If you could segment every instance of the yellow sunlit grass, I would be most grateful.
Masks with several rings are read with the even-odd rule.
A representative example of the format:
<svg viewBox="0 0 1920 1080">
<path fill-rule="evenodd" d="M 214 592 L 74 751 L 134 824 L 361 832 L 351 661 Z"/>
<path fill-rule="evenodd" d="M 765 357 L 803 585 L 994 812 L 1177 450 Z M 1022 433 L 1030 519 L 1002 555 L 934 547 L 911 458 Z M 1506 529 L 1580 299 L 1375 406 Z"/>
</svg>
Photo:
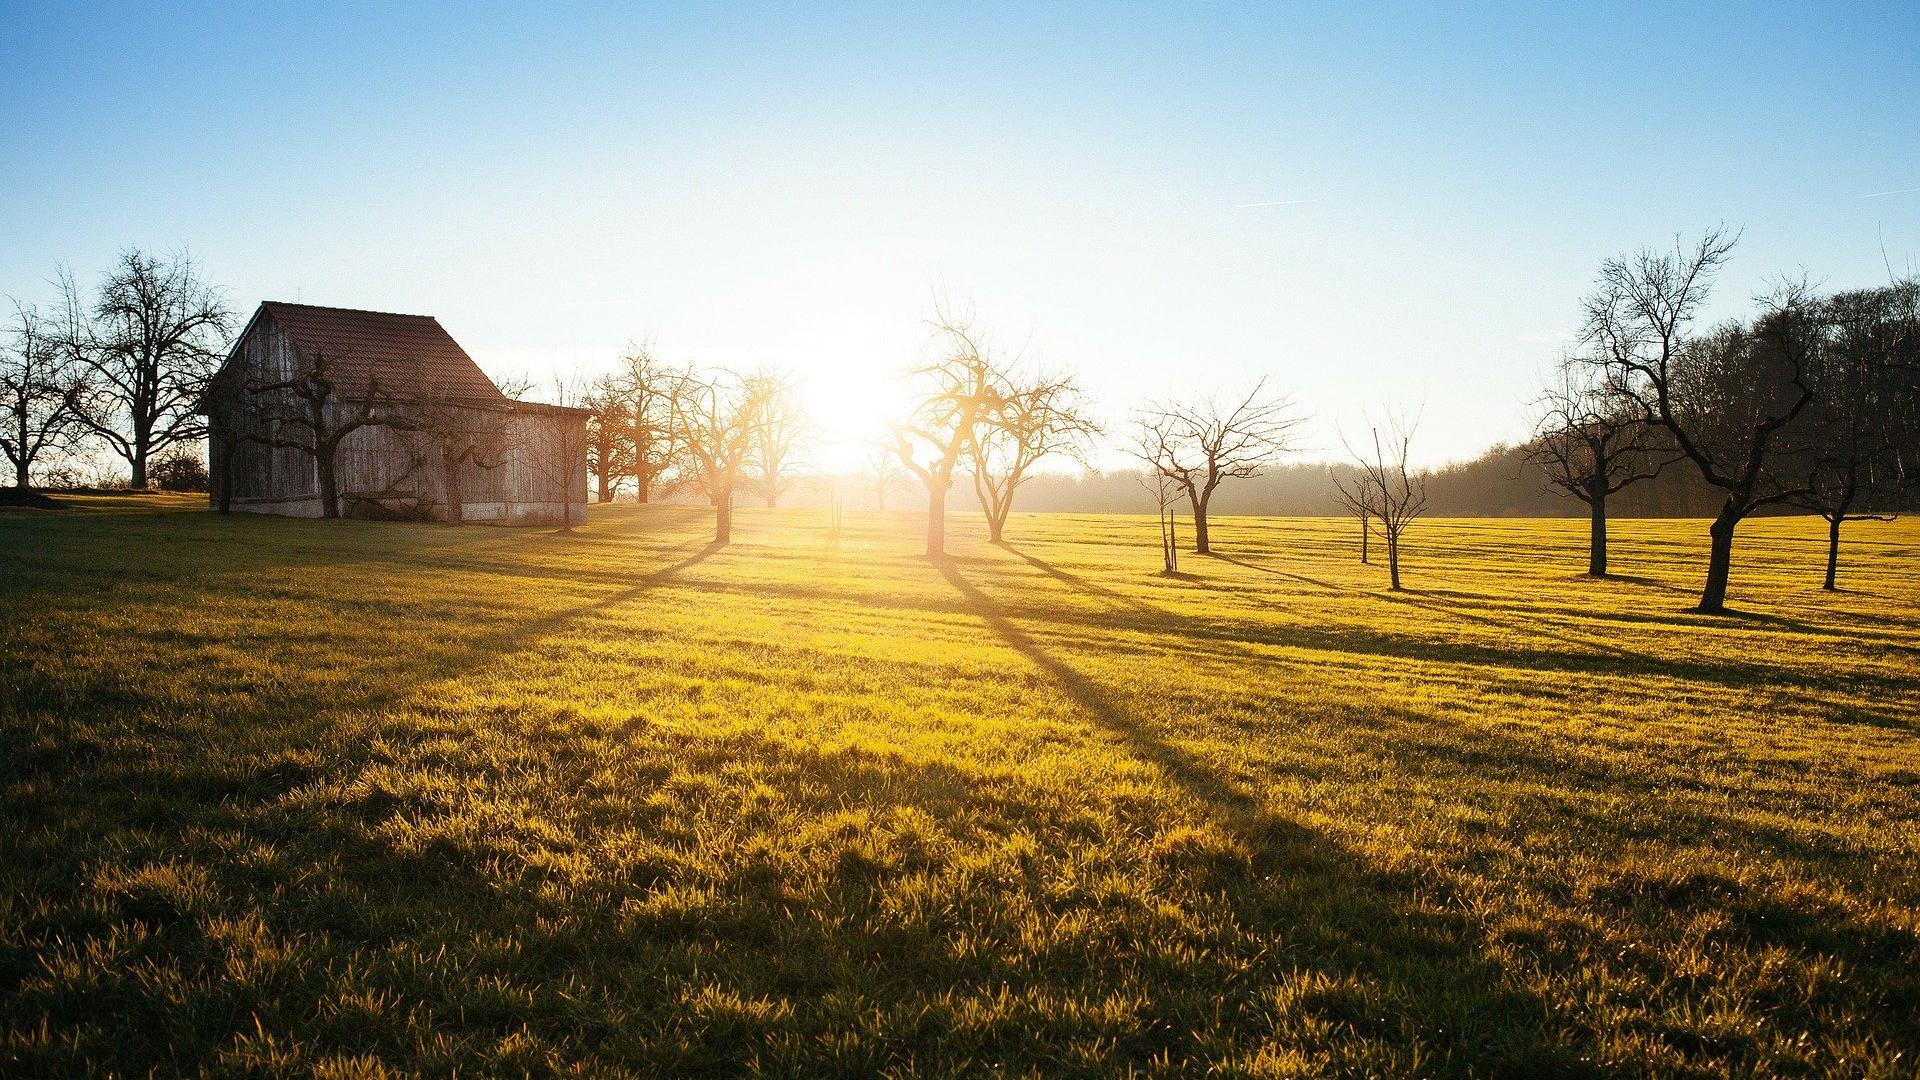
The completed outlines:
<svg viewBox="0 0 1920 1080">
<path fill-rule="evenodd" d="M 1742 527 L 1731 618 L 1691 615 L 1706 535 L 1703 522 L 1617 522 L 1613 582 L 1582 579 L 1584 522 L 1427 521 L 1409 531 L 1403 595 L 1355 558 L 1351 521 L 1221 519 L 1213 556 L 1161 577 L 1151 518 L 1016 514 L 1006 547 L 986 544 L 977 517 L 955 516 L 950 563 L 921 559 L 917 517 L 852 513 L 836 547 L 823 513 L 739 510 L 733 546 L 709 549 L 709 513 L 686 507 L 597 507 L 579 534 L 213 516 L 182 500 L 129 497 L 75 512 L 0 516 L 6 564 L 0 720 L 0 1066 L 134 1072 L 201 1060 L 258 1072 L 499 1071 L 1204 1072 L 1258 1075 L 1671 1072 L 1903 1076 L 1920 1060 L 1920 524 L 1854 526 L 1837 595 L 1821 593 L 1819 524 L 1771 518 Z"/>
</svg>

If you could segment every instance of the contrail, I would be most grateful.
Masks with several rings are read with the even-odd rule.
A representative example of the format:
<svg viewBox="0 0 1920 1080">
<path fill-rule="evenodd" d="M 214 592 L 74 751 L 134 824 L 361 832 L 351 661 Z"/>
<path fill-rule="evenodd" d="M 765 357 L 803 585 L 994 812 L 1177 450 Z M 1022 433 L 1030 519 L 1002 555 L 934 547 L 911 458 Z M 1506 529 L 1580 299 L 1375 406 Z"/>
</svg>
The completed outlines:
<svg viewBox="0 0 1920 1080">
<path fill-rule="evenodd" d="M 1294 205 L 1308 203 L 1313 200 L 1307 199 L 1289 199 L 1285 200 L 1264 201 L 1241 204 L 1235 204 L 1234 209 Z"/>
<path fill-rule="evenodd" d="M 1862 195 L 1856 198 L 1863 199 L 1876 198 L 1895 195 L 1920 192 L 1920 187 L 1909 187 L 1911 188 L 1889 190 Z"/>
</svg>

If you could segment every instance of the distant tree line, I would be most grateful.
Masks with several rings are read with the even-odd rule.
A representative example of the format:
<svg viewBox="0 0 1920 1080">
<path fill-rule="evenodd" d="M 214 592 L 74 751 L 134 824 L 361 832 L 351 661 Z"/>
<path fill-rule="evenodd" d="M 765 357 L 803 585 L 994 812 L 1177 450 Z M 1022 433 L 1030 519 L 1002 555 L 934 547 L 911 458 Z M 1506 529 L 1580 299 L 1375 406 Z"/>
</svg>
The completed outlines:
<svg viewBox="0 0 1920 1080">
<path fill-rule="evenodd" d="M 927 553 L 944 554 L 947 500 L 956 481 L 969 481 L 995 542 L 1004 539 L 1012 509 L 1158 513 L 1165 569 L 1177 569 L 1181 515 L 1196 553 L 1212 552 L 1217 515 L 1351 515 L 1362 561 L 1381 540 L 1390 588 L 1400 588 L 1400 546 L 1410 524 L 1423 515 L 1498 516 L 1581 514 L 1589 520 L 1588 573 L 1607 575 L 1607 523 L 1619 515 L 1711 518 L 1701 610 L 1724 609 L 1739 524 L 1755 514 L 1813 513 L 1828 523 L 1826 587 L 1836 587 L 1844 525 L 1909 510 L 1920 497 L 1920 281 L 1823 295 L 1803 282 L 1781 281 L 1746 318 L 1700 327 L 1696 319 L 1736 238 L 1718 229 L 1689 244 L 1605 261 L 1581 310 L 1581 334 L 1534 405 L 1534 436 L 1461 463 L 1423 470 L 1410 465 L 1415 424 L 1396 423 L 1344 440 L 1349 460 L 1331 464 L 1290 461 L 1302 413 L 1262 380 L 1242 395 L 1145 402 L 1135 408 L 1128 447 L 1141 468 L 1104 473 L 1083 468 L 1102 432 L 1073 375 L 1035 371 L 999 356 L 971 320 L 936 312 L 931 359 L 909 373 L 920 394 L 854 479 L 880 509 L 915 488 L 925 497 Z M 16 303 L 0 357 L 0 447 L 19 487 L 89 450 L 123 460 L 131 484 L 194 482 L 209 391 L 271 397 L 274 433 L 247 435 L 313 455 L 329 508 L 331 453 L 356 426 L 377 423 L 418 434 L 424 459 L 453 475 L 464 465 L 494 467 L 500 441 L 436 406 L 428 389 L 360 388 L 358 411 L 326 407 L 343 399 L 321 359 L 275 386 L 210 387 L 234 326 L 234 314 L 185 254 L 159 257 L 130 248 L 90 290 L 60 271 L 54 311 Z M 583 447 L 566 447 L 554 482 L 564 487 L 570 462 L 583 453 L 599 499 L 700 497 L 714 506 L 716 542 L 729 540 L 735 499 L 756 496 L 771 508 L 818 474 L 805 460 L 814 434 L 791 373 L 768 367 L 748 373 L 670 365 L 636 344 L 609 373 L 556 382 L 556 394 L 591 411 Z M 1048 461 L 1080 463 L 1077 472 L 1050 471 Z M 825 497 L 838 511 L 841 487 L 830 483 Z"/>
</svg>

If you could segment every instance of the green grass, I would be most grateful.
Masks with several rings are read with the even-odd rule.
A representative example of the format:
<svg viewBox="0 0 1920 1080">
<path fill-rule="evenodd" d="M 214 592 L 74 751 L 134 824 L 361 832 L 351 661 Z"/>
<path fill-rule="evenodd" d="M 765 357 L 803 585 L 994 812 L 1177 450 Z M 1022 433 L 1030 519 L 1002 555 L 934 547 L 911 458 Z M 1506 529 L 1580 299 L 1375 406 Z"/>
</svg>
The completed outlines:
<svg viewBox="0 0 1920 1080">
<path fill-rule="evenodd" d="M 1228 519 L 1215 530 L 1223 553 L 1159 577 L 1152 523 L 1120 517 L 1016 516 L 1001 548 L 963 516 L 950 565 L 921 560 L 913 515 L 854 515 L 838 549 L 810 513 L 740 511 L 732 547 L 706 548 L 708 515 L 685 508 L 598 509 L 580 534 L 215 516 L 149 497 L 0 517 L 0 1073 L 244 1073 L 946 1073 L 1915 1075 L 1920 1046 L 1920 525 L 1853 526 L 1838 595 L 1822 594 L 1818 523 L 1773 518 L 1742 529 L 1731 619 L 1691 615 L 1706 539 L 1702 522 L 1619 522 L 1613 582 L 1582 579 L 1584 522 L 1431 521 L 1409 533 L 1404 596 L 1355 560 L 1348 522 Z"/>
</svg>

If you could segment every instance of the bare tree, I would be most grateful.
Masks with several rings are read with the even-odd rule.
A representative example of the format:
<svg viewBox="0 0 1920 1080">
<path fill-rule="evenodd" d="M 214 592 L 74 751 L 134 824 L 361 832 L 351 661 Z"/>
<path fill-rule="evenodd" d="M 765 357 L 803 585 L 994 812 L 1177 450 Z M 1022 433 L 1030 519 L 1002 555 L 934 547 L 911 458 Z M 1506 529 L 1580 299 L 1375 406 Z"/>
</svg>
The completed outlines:
<svg viewBox="0 0 1920 1080">
<path fill-rule="evenodd" d="M 1663 429 L 1706 482 L 1725 494 L 1710 531 L 1710 557 L 1698 611 L 1723 613 L 1737 525 L 1756 509 L 1805 495 L 1806 487 L 1783 479 L 1778 468 L 1783 434 L 1815 397 L 1806 373 L 1818 336 L 1818 321 L 1805 286 L 1787 284 L 1776 291 L 1753 326 L 1728 325 L 1706 336 L 1693 336 L 1691 325 L 1718 269 L 1723 265 L 1736 239 L 1722 230 L 1712 230 L 1695 245 L 1664 252 L 1650 250 L 1603 263 L 1596 291 L 1585 300 L 1585 364 L 1644 420 Z"/>
<path fill-rule="evenodd" d="M 1135 452 L 1150 467 L 1178 486 L 1187 498 L 1193 517 L 1196 554 L 1211 552 L 1207 513 L 1212 494 L 1224 479 L 1253 477 L 1294 448 L 1293 435 L 1305 418 L 1295 414 L 1293 401 L 1284 397 L 1262 398 L 1266 380 L 1260 380 L 1244 398 L 1227 408 L 1213 398 L 1187 403 L 1149 405 L 1138 419 L 1142 434 Z"/>
<path fill-rule="evenodd" d="M 1387 548 L 1390 590 L 1402 590 L 1399 558 L 1405 529 L 1426 510 L 1426 476 L 1410 469 L 1408 462 L 1411 437 L 1417 425 L 1394 422 L 1384 442 L 1377 427 L 1371 430 L 1371 455 L 1348 448 L 1358 467 L 1357 476 L 1335 480 L 1341 498 L 1356 515 L 1377 520 Z"/>
<path fill-rule="evenodd" d="M 986 416 L 968 449 L 975 491 L 988 521 L 990 541 L 1000 543 L 1017 489 L 1029 478 L 1032 467 L 1049 455 L 1066 454 L 1079 459 L 1101 428 L 1088 416 L 1085 399 L 1072 377 L 1038 377 L 1022 385 L 1009 386 Z"/>
<path fill-rule="evenodd" d="M 1163 563 L 1163 574 L 1178 574 L 1178 549 L 1176 504 L 1184 495 L 1184 490 L 1158 470 L 1150 470 L 1139 476 L 1139 482 L 1155 500 L 1160 547 Z"/>
<path fill-rule="evenodd" d="M 1640 412 L 1603 385 L 1582 378 L 1583 368 L 1573 361 L 1563 363 L 1560 382 L 1543 396 L 1534 438 L 1527 448 L 1527 457 L 1541 468 L 1550 486 L 1590 507 L 1589 575 L 1602 578 L 1608 573 L 1607 498 L 1637 482 L 1653 479 L 1675 458 L 1656 428 Z"/>
<path fill-rule="evenodd" d="M 16 302 L 11 344 L 0 349 L 0 450 L 14 469 L 15 487 L 29 487 L 34 466 L 46 456 L 72 448 L 83 429 L 79 410 L 88 389 L 82 369 L 60 349 L 52 328 L 36 309 Z"/>
<path fill-rule="evenodd" d="M 348 377 L 340 375 L 342 358 L 318 350 L 303 360 L 289 378 L 270 382 L 248 382 L 244 393 L 257 400 L 251 422 L 230 432 L 233 437 L 273 447 L 300 450 L 315 462 L 323 518 L 332 519 L 340 517 L 336 463 L 339 446 L 352 433 L 366 426 L 408 426 L 411 422 L 385 387 L 370 373 L 354 380 L 358 385 L 345 386 Z"/>
<path fill-rule="evenodd" d="M 688 371 L 680 376 L 672 391 L 672 439 L 684 450 L 694 470 L 696 483 L 707 495 L 715 510 L 715 544 L 730 543 L 733 502 L 737 487 L 752 458 L 765 384 L 722 371 L 709 376 Z"/>
<path fill-rule="evenodd" d="M 420 461 L 438 473 L 446 500 L 446 525 L 463 525 L 466 496 L 464 480 L 468 468 L 491 472 L 506 464 L 514 435 L 510 420 L 512 413 L 509 407 L 461 400 L 444 385 L 422 381 L 409 396 L 405 409 L 404 428 L 409 431 Z"/>
<path fill-rule="evenodd" d="M 59 283 L 63 298 L 61 340 L 70 357 L 89 368 L 92 391 L 82 402 L 81 417 L 87 428 L 129 464 L 132 486 L 146 487 L 148 462 L 167 447 L 200 439 L 207 431 L 197 412 L 206 385 L 222 359 L 234 316 L 218 290 L 204 283 L 190 257 L 183 253 L 164 259 L 129 248 L 103 280 L 92 303 L 85 302 L 69 273 L 61 272 Z"/>
<path fill-rule="evenodd" d="M 1829 524 L 1824 589 L 1835 591 L 1842 526 L 1848 521 L 1891 521 L 1896 516 L 1885 511 L 1900 499 L 1903 479 L 1902 452 L 1910 435 L 1906 423 L 1917 397 L 1911 372 L 1920 368 L 1920 327 L 1913 318 L 1920 282 L 1905 281 L 1887 288 L 1843 293 L 1828 299 L 1822 307 L 1827 335 L 1807 375 L 1816 395 L 1798 439 L 1808 491 L 1792 502 L 1819 515 Z"/>
<path fill-rule="evenodd" d="M 759 403 L 754 426 L 751 469 L 753 483 L 765 499 L 767 508 L 775 508 L 779 497 L 791 486 L 799 464 L 796 456 L 811 433 L 811 425 L 797 392 L 797 385 L 791 373 L 764 368 L 747 378 L 753 385 L 749 394 Z"/>
<path fill-rule="evenodd" d="M 935 334 L 940 354 L 937 360 L 913 372 L 923 384 L 921 399 L 907 420 L 893 427 L 894 450 L 902 464 L 921 480 L 928 494 L 927 556 L 941 559 L 945 554 L 945 508 L 955 469 L 977 436 L 979 427 L 1004 398 L 1004 385 L 981 338 L 966 322 L 942 312 L 936 317 Z M 924 451 L 926 462 L 917 458 Z"/>
<path fill-rule="evenodd" d="M 622 376 L 603 375 L 593 381 L 583 403 L 590 413 L 587 419 L 586 442 L 587 466 L 595 478 L 597 502 L 611 502 L 621 480 L 634 472 L 635 454 L 632 436 L 633 412 L 626 382 Z"/>
<path fill-rule="evenodd" d="M 619 384 L 626 401 L 630 420 L 626 434 L 632 446 L 632 474 L 636 483 L 636 499 L 641 504 L 648 504 L 679 463 L 680 446 L 674 440 L 675 394 L 685 383 L 685 374 L 669 368 L 659 360 L 646 343 L 629 343 Z"/>
<path fill-rule="evenodd" d="M 872 485 L 876 498 L 876 510 L 885 512 L 887 494 L 900 480 L 904 474 L 899 467 L 896 451 L 886 444 L 877 444 L 871 450 L 866 461 L 865 478 Z"/>
</svg>

